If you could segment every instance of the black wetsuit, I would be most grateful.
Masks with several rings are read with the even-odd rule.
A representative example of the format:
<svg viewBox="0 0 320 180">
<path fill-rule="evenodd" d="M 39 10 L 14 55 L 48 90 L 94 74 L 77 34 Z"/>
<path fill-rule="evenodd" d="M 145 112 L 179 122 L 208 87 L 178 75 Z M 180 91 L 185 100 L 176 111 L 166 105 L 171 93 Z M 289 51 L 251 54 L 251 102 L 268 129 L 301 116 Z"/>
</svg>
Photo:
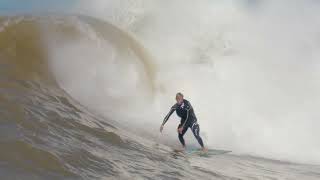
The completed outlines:
<svg viewBox="0 0 320 180">
<path fill-rule="evenodd" d="M 183 137 L 186 132 L 190 127 L 194 135 L 201 147 L 204 147 L 202 139 L 199 134 L 200 130 L 199 126 L 197 123 L 197 119 L 195 115 L 194 111 L 189 101 L 188 101 L 184 99 L 182 104 L 179 105 L 177 102 L 175 105 L 173 105 L 169 112 L 164 119 L 162 124 L 164 125 L 168 120 L 171 115 L 172 115 L 175 110 L 177 114 L 181 119 L 181 121 L 178 127 L 178 128 L 183 127 L 183 130 L 181 134 L 179 132 L 179 139 L 182 145 L 185 146 L 185 142 Z"/>
</svg>

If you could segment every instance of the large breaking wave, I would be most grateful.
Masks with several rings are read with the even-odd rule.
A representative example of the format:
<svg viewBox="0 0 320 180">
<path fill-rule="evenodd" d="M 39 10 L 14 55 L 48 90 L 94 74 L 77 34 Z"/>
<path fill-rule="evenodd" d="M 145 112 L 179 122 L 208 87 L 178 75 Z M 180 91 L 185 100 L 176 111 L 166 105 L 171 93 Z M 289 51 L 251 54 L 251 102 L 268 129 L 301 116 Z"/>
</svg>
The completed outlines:
<svg viewBox="0 0 320 180">
<path fill-rule="evenodd" d="M 147 171 L 147 167 L 156 166 L 147 163 L 148 159 L 151 164 L 153 159 L 162 159 L 163 155 L 155 154 L 148 149 L 154 144 L 128 133 L 115 128 L 117 124 L 115 120 L 104 118 L 89 111 L 66 93 L 59 85 L 59 76 L 53 72 L 55 65 L 50 62 L 50 45 L 59 43 L 59 39 L 53 42 L 48 40 L 45 34 L 52 32 L 51 37 L 56 34 L 64 38 L 69 38 L 75 40 L 89 37 L 85 35 L 81 36 L 79 28 L 69 21 L 75 19 L 81 19 L 80 17 L 58 16 L 39 17 L 29 16 L 17 16 L 13 17 L 4 17 L 0 18 L 1 28 L 0 32 L 1 62 L 1 94 L 0 98 L 1 128 L 1 179 L 19 178 L 32 179 L 66 179 L 121 178 L 127 179 L 134 176 L 129 174 L 139 168 Z M 152 91 L 150 75 L 142 77 L 148 85 L 145 91 Z M 143 53 L 137 45 L 131 53 Z M 136 177 L 155 176 L 156 175 L 145 173 Z M 140 56 L 141 66 L 148 66 Z M 111 98 L 107 100 L 111 106 L 115 106 Z M 117 29 L 110 25 L 110 31 Z M 100 23 L 100 26 L 108 26 L 108 24 Z M 82 17 L 85 21 L 91 18 Z M 65 43 L 69 41 L 63 39 Z M 137 157 L 141 158 L 133 161 Z M 147 70 L 143 72 L 148 74 Z"/>
<path fill-rule="evenodd" d="M 158 135 L 158 129 L 163 117 L 174 102 L 174 96 L 177 91 L 182 91 L 194 106 L 205 142 L 209 147 L 228 149 L 237 154 L 244 154 L 304 163 L 320 163 L 318 136 L 319 100 L 319 39 L 318 24 L 314 18 L 316 12 L 311 10 L 302 15 L 293 12 L 295 5 L 288 9 L 273 3 L 259 3 L 259 10 L 238 3 L 202 1 L 196 5 L 181 1 L 163 2 L 150 1 L 118 2 L 108 1 L 108 6 L 102 2 L 97 1 L 89 6 L 80 3 L 75 10 L 98 17 L 60 15 L 0 17 L 1 97 L 1 143 L 0 158 L 9 164 L 1 164 L 4 176 L 16 173 L 38 178 L 50 177 L 93 178 L 109 177 L 126 179 L 133 176 L 137 178 L 196 178 L 201 177 L 209 179 L 213 176 L 207 170 L 192 166 L 183 160 L 167 158 L 168 147 L 155 148 L 150 140 L 167 144 L 178 143 L 176 139 L 176 116 L 169 122 L 162 137 Z M 310 3 L 300 3 L 301 8 L 310 7 Z M 221 178 L 234 175 L 213 174 Z M 195 142 L 191 136 L 186 143 L 191 144 Z M 271 13 L 273 7 L 280 8 Z M 304 28 L 300 27 L 303 19 Z"/>
</svg>

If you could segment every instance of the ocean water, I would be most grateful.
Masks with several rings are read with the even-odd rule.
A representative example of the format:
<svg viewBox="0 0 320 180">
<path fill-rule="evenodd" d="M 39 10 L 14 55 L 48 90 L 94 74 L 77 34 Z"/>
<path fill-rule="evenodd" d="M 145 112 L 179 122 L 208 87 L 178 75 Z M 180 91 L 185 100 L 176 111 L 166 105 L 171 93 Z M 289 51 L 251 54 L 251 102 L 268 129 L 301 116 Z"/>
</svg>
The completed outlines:
<svg viewBox="0 0 320 180">
<path fill-rule="evenodd" d="M 291 4 L 286 1 L 198 1 L 142 1 L 79 1 L 62 9 L 60 13 L 45 13 L 48 7 L 37 6 L 37 10 L 43 8 L 40 13 L 21 10 L 0 16 L 0 179 L 280 179 L 320 179 L 320 151 L 318 125 L 320 99 L 319 66 L 319 42 L 318 3 L 311 1 L 295 1 Z M 163 118 L 174 102 L 174 96 L 177 91 L 182 91 L 195 109 L 205 145 L 211 149 L 231 150 L 231 153 L 203 157 L 193 154 L 174 153 L 173 149 L 179 147 L 176 130 L 179 119 L 173 115 L 160 135 L 159 128 Z M 190 131 L 186 136 L 187 147 L 198 148 Z"/>
</svg>

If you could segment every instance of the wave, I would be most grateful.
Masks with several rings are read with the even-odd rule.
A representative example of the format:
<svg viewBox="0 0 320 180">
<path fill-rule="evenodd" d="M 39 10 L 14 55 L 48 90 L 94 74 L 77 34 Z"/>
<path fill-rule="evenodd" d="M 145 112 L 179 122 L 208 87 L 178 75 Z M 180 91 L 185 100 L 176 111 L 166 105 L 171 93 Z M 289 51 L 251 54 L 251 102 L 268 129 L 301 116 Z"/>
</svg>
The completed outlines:
<svg viewBox="0 0 320 180">
<path fill-rule="evenodd" d="M 52 25 L 62 20 L 66 20 L 70 17 L 47 17 L 20 16 L 16 17 L 4 17 L 0 18 L 1 29 L 0 33 L 1 85 L 0 105 L 1 127 L 1 161 L 7 163 L 0 166 L 9 167 L 9 171 L 2 173 L 4 177 L 12 177 L 12 173 L 23 175 L 28 179 L 66 178 L 70 179 L 102 177 L 111 176 L 122 176 L 110 159 L 121 160 L 116 154 L 123 149 L 128 150 L 127 146 L 134 142 L 129 137 L 128 133 L 124 134 L 112 124 L 116 124 L 114 120 L 107 121 L 98 115 L 90 112 L 76 101 L 60 87 L 56 77 L 50 69 L 47 39 L 43 35 L 43 29 L 48 24 L 58 32 L 64 32 L 66 36 L 71 32 L 76 34 L 76 29 L 68 29 L 68 23 L 66 26 Z M 103 151 L 108 151 L 112 157 L 101 155 Z M 135 46 L 138 53 L 142 51 L 139 46 Z M 130 147 L 134 151 L 138 148 Z M 134 44 L 129 38 L 128 42 Z M 153 77 L 150 73 L 147 77 Z M 120 33 L 117 30 L 114 34 Z M 100 174 L 95 174 L 100 171 Z"/>
<path fill-rule="evenodd" d="M 202 57 L 196 60 L 190 58 L 182 60 L 186 51 L 175 53 L 179 48 L 169 43 L 159 47 L 154 42 L 170 36 L 165 35 L 161 36 L 155 30 L 156 40 L 150 39 L 148 20 L 141 22 L 147 30 L 139 29 L 137 24 L 132 24 L 127 31 L 107 22 L 87 16 L 63 15 L 49 15 L 47 16 L 13 16 L 0 18 L 0 58 L 1 62 L 0 95 L 0 141 L 1 145 L 0 156 L 0 170 L 4 177 L 10 178 L 14 174 L 27 179 L 63 179 L 144 178 L 167 179 L 186 178 L 195 179 L 200 177 L 204 179 L 219 178 L 235 179 L 241 177 L 245 179 L 247 175 L 227 171 L 218 163 L 238 162 L 244 166 L 235 165 L 234 169 L 251 168 L 251 163 L 266 164 L 266 160 L 243 156 L 229 155 L 216 159 L 216 164 L 209 159 L 199 162 L 179 157 L 171 153 L 170 148 L 164 145 L 172 143 L 172 139 L 153 137 L 161 122 L 160 118 L 171 104 L 170 97 L 179 89 L 185 90 L 199 113 L 201 128 L 209 147 L 220 147 L 242 153 L 300 162 L 317 162 L 317 147 L 312 140 L 305 145 L 313 152 L 306 156 L 303 152 L 289 151 L 291 147 L 300 146 L 306 136 L 313 140 L 313 134 L 306 134 L 297 142 L 283 144 L 288 138 L 284 134 L 296 132 L 296 122 L 286 131 L 288 121 L 272 123 L 272 115 L 276 116 L 279 111 L 272 113 L 271 103 L 266 106 L 271 115 L 258 116 L 265 113 L 259 107 L 253 112 L 251 108 L 255 106 L 253 97 L 265 102 L 269 98 L 261 98 L 260 93 L 256 93 L 251 83 L 242 86 L 240 82 L 249 81 L 257 86 L 265 83 L 250 77 L 254 75 L 265 77 L 257 71 L 262 67 L 253 65 L 246 61 L 235 63 L 233 57 L 239 55 L 238 48 L 228 46 L 230 42 L 223 34 L 218 33 L 208 39 L 214 39 L 214 44 L 206 43 L 204 47 L 192 49 L 194 57 Z M 270 169 L 277 169 L 281 163 L 291 167 L 287 162 L 272 162 Z M 233 80 L 233 73 L 239 74 L 249 69 L 253 71 Z M 215 57 L 223 56 L 222 60 L 211 61 L 211 49 Z M 271 89 L 263 86 L 259 89 L 263 95 Z M 309 121 L 300 125 L 303 130 L 308 129 Z M 271 87 L 276 98 L 283 95 Z M 276 137 L 281 139 L 273 143 L 269 140 Z M 208 107 L 207 101 L 218 101 Z M 175 58 L 167 58 L 166 54 L 174 54 Z M 182 36 L 176 34 L 178 41 L 183 40 Z M 155 53 L 157 58 L 151 56 L 148 52 Z M 302 167 L 292 164 L 293 169 Z M 168 128 L 175 128 L 172 122 Z M 149 44 L 148 49 L 141 45 Z M 307 176 L 298 173 L 297 177 Z M 213 108 L 216 115 L 211 116 Z M 183 41 L 189 47 L 189 41 Z M 288 104 L 283 100 L 283 105 Z M 280 128 L 272 130 L 276 126 Z"/>
</svg>

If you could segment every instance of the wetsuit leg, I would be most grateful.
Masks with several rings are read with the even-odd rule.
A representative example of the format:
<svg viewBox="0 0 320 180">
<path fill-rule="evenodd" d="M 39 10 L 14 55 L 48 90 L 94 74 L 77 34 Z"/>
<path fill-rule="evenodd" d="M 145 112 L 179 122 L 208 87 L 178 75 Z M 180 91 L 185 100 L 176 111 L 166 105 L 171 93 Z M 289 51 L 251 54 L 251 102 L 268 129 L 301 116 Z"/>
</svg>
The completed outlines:
<svg viewBox="0 0 320 180">
<path fill-rule="evenodd" d="M 185 142 L 183 137 L 186 132 L 187 131 L 189 127 L 185 127 L 180 135 L 179 131 L 178 134 L 179 140 L 183 146 L 185 146 Z M 179 124 L 178 129 L 183 125 Z"/>
<path fill-rule="evenodd" d="M 192 125 L 191 129 L 195 137 L 202 148 L 204 147 L 203 143 L 202 138 L 201 139 L 199 132 L 200 134 L 200 129 L 198 124 L 196 122 Z"/>
</svg>

